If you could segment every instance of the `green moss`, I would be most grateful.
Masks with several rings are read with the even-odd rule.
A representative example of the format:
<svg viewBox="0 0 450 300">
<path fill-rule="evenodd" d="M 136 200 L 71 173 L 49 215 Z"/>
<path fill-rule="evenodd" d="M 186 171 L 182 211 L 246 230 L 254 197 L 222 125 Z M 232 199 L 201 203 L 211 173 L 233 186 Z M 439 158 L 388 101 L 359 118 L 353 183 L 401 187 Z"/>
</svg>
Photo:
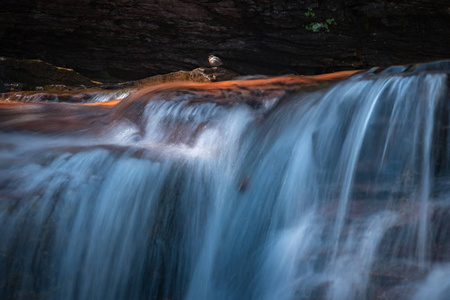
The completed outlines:
<svg viewBox="0 0 450 300">
<path fill-rule="evenodd" d="M 311 22 L 310 24 L 306 25 L 305 24 L 305 29 L 309 31 L 316 32 L 330 32 L 330 27 L 332 26 L 336 26 L 337 24 L 334 18 L 329 18 L 324 21 L 320 22 Z M 312 8 L 308 8 L 307 13 L 306 11 L 305 16 L 313 18 L 317 15 L 313 12 Z"/>
</svg>

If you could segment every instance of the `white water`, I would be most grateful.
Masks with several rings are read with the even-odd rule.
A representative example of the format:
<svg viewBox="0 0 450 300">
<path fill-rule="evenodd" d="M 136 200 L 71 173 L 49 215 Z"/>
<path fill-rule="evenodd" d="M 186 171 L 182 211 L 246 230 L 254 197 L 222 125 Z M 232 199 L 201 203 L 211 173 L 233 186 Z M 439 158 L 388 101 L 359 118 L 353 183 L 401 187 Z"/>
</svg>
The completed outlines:
<svg viewBox="0 0 450 300">
<path fill-rule="evenodd" d="M 18 132 L 0 132 L 0 299 L 256 299 L 331 299 L 335 300 L 366 299 L 393 299 L 394 291 L 404 288 L 409 292 L 402 298 L 421 299 L 422 295 L 437 295 L 427 299 L 447 299 L 449 288 L 445 284 L 436 290 L 436 281 L 443 281 L 448 267 L 432 269 L 436 262 L 450 257 L 436 257 L 435 252 L 450 245 L 445 225 L 448 208 L 449 147 L 445 130 L 447 75 L 440 72 L 407 75 L 355 76 L 324 90 L 295 94 L 281 105 L 254 110 L 244 105 L 226 106 L 210 103 L 187 105 L 183 102 L 158 101 L 148 103 L 142 121 L 117 124 L 102 138 L 37 135 Z M 407 271 L 399 274 L 398 266 L 416 270 L 414 277 Z M 437 147 L 445 152 L 437 169 Z"/>
</svg>

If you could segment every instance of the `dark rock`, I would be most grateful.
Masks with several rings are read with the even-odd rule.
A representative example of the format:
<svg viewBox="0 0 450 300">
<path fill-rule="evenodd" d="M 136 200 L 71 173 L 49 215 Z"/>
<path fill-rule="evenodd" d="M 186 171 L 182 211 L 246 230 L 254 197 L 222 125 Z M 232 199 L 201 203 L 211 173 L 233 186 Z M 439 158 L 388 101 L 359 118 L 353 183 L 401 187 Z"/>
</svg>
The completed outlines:
<svg viewBox="0 0 450 300">
<path fill-rule="evenodd" d="M 8 91 L 8 90 L 3 83 L 1 79 L 0 80 L 0 93 L 3 93 Z"/>
<path fill-rule="evenodd" d="M 86 86 L 94 86 L 98 84 L 71 69 L 61 68 L 39 60 L 23 59 L 24 60 L 0 57 L 0 79 L 8 86 L 10 91 L 31 90 L 69 90 L 82 88 L 86 88 Z"/>
<path fill-rule="evenodd" d="M 91 78 L 98 78 L 103 82 L 112 77 L 130 80 L 181 70 L 187 70 L 208 65 L 207 56 L 213 53 L 221 58 L 225 67 L 241 74 L 314 74 L 349 69 L 432 61 L 448 58 L 450 47 L 450 12 L 447 0 L 382 1 L 378 0 L 266 1 L 190 1 L 94 0 L 85 0 L 74 2 L 66 0 L 7 0 L 2 2 L 2 9 L 0 13 L 0 54 L 8 56 L 22 58 L 39 58 L 56 65 L 72 68 Z M 315 33 L 304 28 L 312 22 L 322 23 L 331 18 L 336 21 L 336 25 L 330 25 L 330 33 L 323 30 Z M 315 13 L 315 17 L 304 15 L 310 7 Z"/>
</svg>

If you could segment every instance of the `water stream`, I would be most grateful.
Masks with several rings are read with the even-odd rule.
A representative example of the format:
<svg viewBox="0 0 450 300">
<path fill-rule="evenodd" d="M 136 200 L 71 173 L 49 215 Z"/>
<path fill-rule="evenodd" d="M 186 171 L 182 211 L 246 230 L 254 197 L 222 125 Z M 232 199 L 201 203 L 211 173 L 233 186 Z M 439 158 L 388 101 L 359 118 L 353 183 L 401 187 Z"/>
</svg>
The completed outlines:
<svg viewBox="0 0 450 300">
<path fill-rule="evenodd" d="M 334 300 L 387 299 L 448 299 L 450 295 L 448 280 L 450 272 L 450 200 L 450 173 L 448 71 L 418 69 L 413 71 L 358 74 L 322 89 L 300 91 L 256 108 L 243 104 L 227 105 L 209 102 L 190 104 L 185 101 L 166 99 L 148 102 L 140 115 L 133 120 L 117 122 L 101 135 L 58 133 L 37 133 L 13 130 L 0 130 L 0 299 L 141 299 L 232 300 L 325 299 Z"/>
</svg>

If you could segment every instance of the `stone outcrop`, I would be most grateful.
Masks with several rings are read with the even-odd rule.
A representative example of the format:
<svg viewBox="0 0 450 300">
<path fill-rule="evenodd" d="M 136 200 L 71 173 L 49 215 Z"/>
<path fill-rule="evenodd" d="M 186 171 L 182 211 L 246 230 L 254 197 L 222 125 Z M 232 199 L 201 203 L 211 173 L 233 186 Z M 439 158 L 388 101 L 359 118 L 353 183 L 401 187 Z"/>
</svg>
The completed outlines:
<svg viewBox="0 0 450 300">
<path fill-rule="evenodd" d="M 189 71 L 180 71 L 148 77 L 134 81 L 118 82 L 118 79 L 109 79 L 110 83 L 104 83 L 93 81 L 70 69 L 54 66 L 41 60 L 19 59 L 13 59 L 4 57 L 0 57 L 0 93 L 11 93 L 0 95 L 0 100 L 30 102 L 30 101 L 75 102 L 87 102 L 99 92 L 92 88 L 114 90 L 155 85 L 169 82 L 184 81 L 199 82 L 201 83 L 231 80 L 240 76 L 238 73 L 224 68 L 199 68 Z M 86 97 L 71 97 L 76 93 L 80 94 L 84 93 Z"/>
<path fill-rule="evenodd" d="M 0 15 L 0 55 L 22 58 L 39 58 L 56 65 L 73 69 L 88 77 L 103 81 L 111 77 L 126 80 L 132 80 L 160 74 L 208 66 L 207 56 L 212 53 L 221 57 L 225 67 L 241 74 L 317 74 L 341 70 L 430 61 L 448 58 L 450 47 L 450 6 L 447 0 L 410 0 L 406 1 L 356 0 L 255 1 L 226 0 L 222 1 L 140 0 L 83 0 L 79 1 L 57 0 L 3 0 Z"/>
<path fill-rule="evenodd" d="M 179 71 L 161 75 L 157 75 L 149 77 L 139 80 L 133 82 L 133 86 L 144 86 L 153 85 L 170 82 L 183 81 L 200 82 L 198 83 L 215 82 L 222 81 L 231 80 L 239 76 L 239 74 L 233 71 L 224 68 L 218 67 L 220 68 L 197 68 L 191 71 Z"/>
<path fill-rule="evenodd" d="M 37 89 L 42 90 L 66 90 L 84 88 L 98 85 L 98 83 L 91 80 L 74 71 L 75 70 L 54 66 L 41 60 L 23 59 L 13 59 L 4 57 L 0 57 L 0 80 L 4 82 L 5 88 L 0 92 L 4 92 L 7 90 L 13 91 L 28 90 L 33 90 Z"/>
</svg>

